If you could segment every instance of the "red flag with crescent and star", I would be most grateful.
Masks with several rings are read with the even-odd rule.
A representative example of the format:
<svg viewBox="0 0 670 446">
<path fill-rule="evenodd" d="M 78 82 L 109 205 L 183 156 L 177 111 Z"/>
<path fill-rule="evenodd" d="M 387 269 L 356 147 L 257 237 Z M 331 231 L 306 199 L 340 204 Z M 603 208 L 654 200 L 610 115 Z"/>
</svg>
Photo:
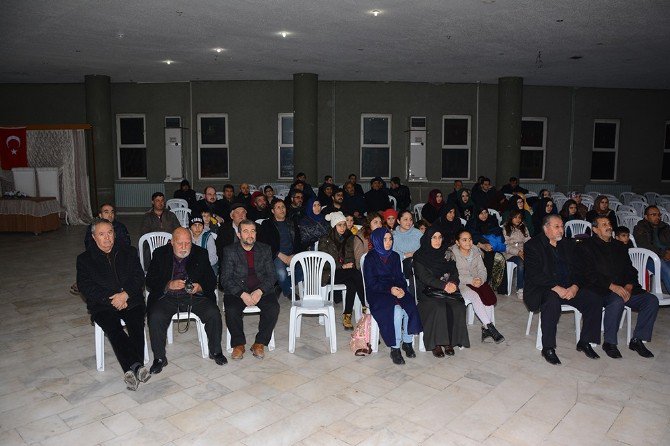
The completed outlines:
<svg viewBox="0 0 670 446">
<path fill-rule="evenodd" d="M 12 128 L 4 128 L 0 127 L 0 161 L 2 170 L 9 170 L 15 167 L 28 167 L 27 154 L 26 127 Z"/>
</svg>

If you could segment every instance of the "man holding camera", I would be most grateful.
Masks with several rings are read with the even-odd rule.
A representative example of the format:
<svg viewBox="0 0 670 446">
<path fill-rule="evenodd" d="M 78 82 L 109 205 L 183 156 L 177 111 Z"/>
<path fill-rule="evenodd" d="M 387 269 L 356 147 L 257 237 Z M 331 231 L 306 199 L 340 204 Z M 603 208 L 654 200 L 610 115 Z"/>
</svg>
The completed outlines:
<svg viewBox="0 0 670 446">
<path fill-rule="evenodd" d="M 178 228 L 173 231 L 171 244 L 157 248 L 154 252 L 146 278 L 146 285 L 150 292 L 147 305 L 147 317 L 154 360 L 149 372 L 153 374 L 160 373 L 167 364 L 165 348 L 167 331 L 173 315 L 178 312 L 191 312 L 199 317 L 204 324 L 208 340 L 209 357 L 220 365 L 226 364 L 227 360 L 223 354 L 221 345 L 222 329 L 222 320 L 215 296 L 216 278 L 210 265 L 207 250 L 192 244 L 190 232 L 184 228 Z"/>
</svg>

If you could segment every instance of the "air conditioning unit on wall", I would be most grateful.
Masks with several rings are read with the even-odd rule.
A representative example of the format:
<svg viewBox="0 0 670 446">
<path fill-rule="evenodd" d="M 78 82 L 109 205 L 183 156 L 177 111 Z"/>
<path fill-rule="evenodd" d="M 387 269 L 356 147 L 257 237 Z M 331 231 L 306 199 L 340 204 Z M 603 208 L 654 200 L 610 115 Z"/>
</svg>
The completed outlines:
<svg viewBox="0 0 670 446">
<path fill-rule="evenodd" d="M 427 135 L 426 124 L 426 117 L 418 117 L 414 116 L 410 118 L 408 168 L 408 181 L 413 182 L 427 182 L 426 163 L 426 139 Z"/>
<path fill-rule="evenodd" d="M 183 178 L 182 149 L 182 132 L 181 117 L 177 116 L 169 116 L 165 118 L 165 141 L 166 163 L 166 182 L 180 182 Z"/>
</svg>

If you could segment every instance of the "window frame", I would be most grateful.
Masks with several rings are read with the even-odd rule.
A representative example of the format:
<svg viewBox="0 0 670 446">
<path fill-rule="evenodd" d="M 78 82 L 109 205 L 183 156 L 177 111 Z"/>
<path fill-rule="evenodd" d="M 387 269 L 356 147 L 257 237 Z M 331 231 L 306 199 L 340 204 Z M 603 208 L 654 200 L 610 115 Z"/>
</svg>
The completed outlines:
<svg viewBox="0 0 670 446">
<path fill-rule="evenodd" d="M 591 166 L 591 170 L 593 167 L 593 152 L 610 153 L 614 152 L 614 165 L 613 178 L 603 179 L 597 179 L 589 178 L 590 181 L 595 182 L 617 182 L 618 160 L 619 136 L 621 119 L 594 119 L 593 122 L 591 142 L 592 149 Z M 615 146 L 613 149 L 609 148 L 598 148 L 594 147 L 595 132 L 596 124 L 599 123 L 603 123 L 616 124 L 615 142 Z M 592 176 L 590 172 L 589 177 Z"/>
<path fill-rule="evenodd" d="M 197 155 L 198 161 L 198 176 L 199 180 L 229 180 L 231 172 L 229 138 L 229 121 L 227 113 L 199 113 L 196 115 L 197 127 L 197 139 L 198 151 Z M 201 150 L 204 148 L 225 148 L 226 152 L 228 171 L 228 176 L 224 177 L 202 177 L 201 154 Z M 225 144 L 203 144 L 201 136 L 202 135 L 201 118 L 225 118 Z"/>
<path fill-rule="evenodd" d="M 440 180 L 469 180 L 471 175 L 472 155 L 472 115 L 458 115 L 450 114 L 448 115 L 443 115 L 441 122 L 441 134 L 442 146 L 440 154 Z M 468 162 L 467 171 L 467 178 L 457 177 L 442 177 L 442 157 L 444 153 L 444 150 L 453 150 L 455 149 L 460 150 L 467 149 L 468 153 L 467 158 Z M 451 144 L 445 144 L 445 136 L 444 127 L 446 119 L 467 119 L 468 124 L 467 137 L 467 142 L 465 145 Z"/>
<path fill-rule="evenodd" d="M 538 121 L 543 122 L 543 132 L 542 145 L 541 147 L 531 146 L 521 146 L 520 149 L 522 151 L 542 151 L 543 160 L 542 163 L 542 178 L 524 178 L 520 176 L 519 181 L 544 181 L 546 173 L 546 156 L 547 138 L 548 128 L 547 130 L 548 118 L 546 117 L 522 117 L 522 124 L 524 120 L 525 121 Z M 519 166 L 520 171 L 521 166 Z"/>
<path fill-rule="evenodd" d="M 670 142 L 666 140 L 668 133 L 668 128 L 670 125 L 670 119 L 669 121 L 665 121 L 664 131 L 663 146 L 663 150 L 662 154 L 663 154 L 661 170 L 661 182 L 670 182 L 670 176 L 666 179 L 663 178 L 663 159 L 667 153 L 670 157 Z M 669 148 L 665 149 L 667 145 Z"/>
<path fill-rule="evenodd" d="M 119 180 L 147 180 L 148 176 L 147 149 L 146 138 L 146 115 L 139 113 L 123 113 L 119 114 L 116 114 L 116 127 L 117 149 L 117 172 Z M 122 148 L 141 148 L 145 150 L 145 169 L 147 175 L 143 177 L 130 177 L 122 176 L 121 165 L 121 157 L 120 153 Z M 120 121 L 125 118 L 142 118 L 143 122 L 143 144 L 122 144 L 121 133 L 121 126 Z"/>
<path fill-rule="evenodd" d="M 294 118 L 294 113 L 292 112 L 290 113 L 278 113 L 278 121 L 277 119 L 278 131 L 277 133 L 278 137 L 278 151 L 277 178 L 281 180 L 287 179 L 292 180 L 294 176 L 286 177 L 281 176 L 281 150 L 286 148 L 290 148 L 293 150 L 293 154 L 295 155 L 294 144 L 283 144 L 283 132 L 282 119 L 288 117 Z M 293 169 L 295 174 L 295 163 L 294 161 Z M 293 126 L 295 125 L 295 121 L 293 121 Z M 294 135 L 295 138 L 295 132 Z"/>
<path fill-rule="evenodd" d="M 363 176 L 363 153 L 365 148 L 388 148 L 388 164 L 387 175 L 381 177 L 388 180 L 391 176 L 392 132 L 392 114 L 362 113 L 360 120 L 360 140 L 359 163 L 359 168 L 361 173 L 360 180 L 369 180 L 375 177 L 369 177 Z M 388 144 L 364 144 L 364 120 L 367 118 L 383 118 L 388 120 L 387 137 Z"/>
</svg>

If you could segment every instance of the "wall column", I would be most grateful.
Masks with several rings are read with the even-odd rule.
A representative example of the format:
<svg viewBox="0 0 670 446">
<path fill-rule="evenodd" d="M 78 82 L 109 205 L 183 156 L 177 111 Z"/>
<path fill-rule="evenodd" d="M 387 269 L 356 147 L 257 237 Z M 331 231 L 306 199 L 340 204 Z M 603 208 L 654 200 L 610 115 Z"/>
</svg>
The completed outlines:
<svg viewBox="0 0 670 446">
<path fill-rule="evenodd" d="M 97 215 L 97 205 L 107 202 L 114 203 L 114 182 L 117 163 L 113 143 L 113 126 L 111 108 L 111 81 L 109 76 L 103 75 L 85 75 L 85 84 L 86 116 L 87 123 L 92 124 L 93 157 L 89 156 L 89 182 L 96 181 L 96 190 L 91 190 L 91 198 L 94 215 Z M 91 162 L 94 157 L 95 165 Z"/>
<path fill-rule="evenodd" d="M 497 149 L 496 176 L 494 183 L 499 187 L 507 182 L 510 177 L 519 176 L 522 110 L 523 77 L 504 77 L 498 79 L 498 108 L 497 131 Z"/>
<path fill-rule="evenodd" d="M 304 171 L 310 184 L 318 184 L 317 169 L 318 105 L 318 75 L 311 73 L 295 73 L 293 77 L 294 139 L 294 159 L 295 173 Z"/>
</svg>

